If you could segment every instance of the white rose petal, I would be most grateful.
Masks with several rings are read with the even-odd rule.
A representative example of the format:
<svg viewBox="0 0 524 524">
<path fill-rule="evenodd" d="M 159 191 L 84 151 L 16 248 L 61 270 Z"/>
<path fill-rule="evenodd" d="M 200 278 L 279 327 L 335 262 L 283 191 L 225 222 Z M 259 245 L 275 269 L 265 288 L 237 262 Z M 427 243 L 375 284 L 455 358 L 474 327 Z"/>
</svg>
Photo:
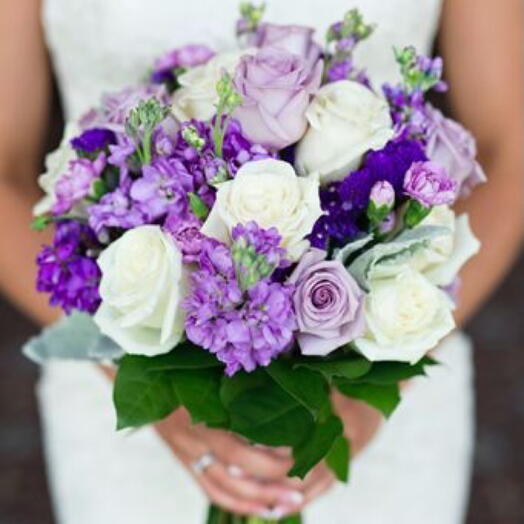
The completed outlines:
<svg viewBox="0 0 524 524">
<path fill-rule="evenodd" d="M 455 325 L 452 313 L 453 304 L 447 295 L 420 273 L 405 265 L 395 278 L 371 280 L 370 291 L 366 298 L 365 311 L 367 326 L 367 334 L 355 341 L 358 350 L 367 358 L 372 361 L 388 360 L 415 363 L 437 345 L 439 341 L 454 329 Z"/>
<path fill-rule="evenodd" d="M 325 85 L 316 94 L 306 113 L 310 127 L 298 145 L 296 153 L 296 167 L 300 175 L 318 171 L 322 183 L 340 180 L 360 165 L 363 155 L 370 150 L 380 149 L 395 135 L 387 101 L 359 83 L 347 80 L 343 80 Z"/>
<path fill-rule="evenodd" d="M 233 180 L 221 184 L 218 189 L 216 202 L 202 229 L 203 233 L 226 243 L 230 241 L 230 232 L 234 226 L 254 221 L 262 228 L 276 227 L 282 238 L 282 246 L 287 249 L 288 258 L 297 261 L 310 244 L 305 238 L 312 230 L 313 226 L 322 213 L 320 205 L 318 177 L 314 174 L 307 177 L 298 177 L 291 165 L 283 161 L 272 159 L 247 162 L 239 170 Z"/>
<path fill-rule="evenodd" d="M 69 123 L 65 129 L 63 138 L 58 148 L 46 156 L 45 163 L 46 171 L 38 177 L 38 184 L 46 195 L 33 207 L 33 215 L 38 216 L 48 213 L 56 202 L 55 189 L 56 184 L 63 174 L 67 171 L 69 162 L 76 158 L 76 154 L 70 143 L 70 139 L 77 134 L 78 128 L 77 124 Z"/>
<path fill-rule="evenodd" d="M 168 352 L 173 349 L 182 337 L 184 329 L 184 313 L 180 304 L 186 288 L 186 278 L 182 264 L 182 255 L 171 238 L 163 232 L 159 226 L 147 225 L 130 230 L 112 244 L 99 256 L 98 263 L 103 273 L 99 291 L 103 302 L 93 318 L 103 333 L 112 339 L 128 353 L 152 356 Z"/>
<path fill-rule="evenodd" d="M 217 83 L 225 72 L 233 74 L 242 56 L 254 52 L 249 49 L 247 50 L 226 52 L 216 55 L 205 64 L 191 68 L 178 78 L 181 87 L 175 91 L 173 98 L 172 111 L 177 120 L 181 122 L 193 119 L 202 120 L 209 120 L 215 115 L 218 98 L 216 87 Z"/>
</svg>

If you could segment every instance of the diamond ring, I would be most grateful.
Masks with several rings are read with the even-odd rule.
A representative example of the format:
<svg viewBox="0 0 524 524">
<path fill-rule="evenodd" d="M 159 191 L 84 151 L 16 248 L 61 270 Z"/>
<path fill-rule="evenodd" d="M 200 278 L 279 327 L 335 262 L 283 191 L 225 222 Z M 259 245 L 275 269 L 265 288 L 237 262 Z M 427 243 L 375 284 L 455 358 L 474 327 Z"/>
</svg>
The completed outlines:
<svg viewBox="0 0 524 524">
<path fill-rule="evenodd" d="M 202 475 L 216 460 L 214 455 L 210 452 L 204 454 L 198 459 L 191 463 L 191 467 L 194 473 L 198 476 Z"/>
</svg>

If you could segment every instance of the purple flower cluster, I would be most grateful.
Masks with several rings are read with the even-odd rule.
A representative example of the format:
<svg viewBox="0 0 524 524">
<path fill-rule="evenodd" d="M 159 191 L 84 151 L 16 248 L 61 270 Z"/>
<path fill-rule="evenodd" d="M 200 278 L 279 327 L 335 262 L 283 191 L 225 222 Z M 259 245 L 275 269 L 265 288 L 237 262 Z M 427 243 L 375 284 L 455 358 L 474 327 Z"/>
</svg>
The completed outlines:
<svg viewBox="0 0 524 524">
<path fill-rule="evenodd" d="M 114 132 L 108 129 L 100 128 L 92 128 L 82 132 L 82 134 L 72 139 L 71 142 L 72 147 L 76 150 L 83 153 L 91 154 L 104 149 L 111 144 L 116 144 L 116 137 Z"/>
<path fill-rule="evenodd" d="M 170 51 L 155 61 L 153 73 L 151 75 L 151 82 L 155 84 L 169 83 L 175 81 L 175 70 L 180 69 L 183 71 L 188 68 L 204 64 L 212 58 L 215 53 L 208 47 L 204 45 L 191 44 Z"/>
<path fill-rule="evenodd" d="M 248 372 L 252 371 L 258 366 L 266 366 L 277 356 L 291 346 L 296 325 L 292 302 L 293 286 L 272 282 L 267 278 L 259 281 L 244 292 L 237 281 L 235 262 L 229 248 L 212 239 L 206 239 L 203 243 L 199 260 L 199 269 L 192 274 L 192 290 L 185 302 L 187 313 L 185 328 L 188 338 L 194 343 L 201 346 L 215 354 L 220 361 L 226 364 L 226 373 L 230 376 L 242 369 Z"/>
<path fill-rule="evenodd" d="M 89 256 L 92 251 L 100 248 L 93 232 L 90 228 L 82 224 L 71 221 L 58 223 L 52 245 L 43 247 L 37 258 L 38 271 L 37 282 L 38 291 L 50 293 L 50 304 L 54 306 L 61 306 L 68 315 L 74 309 L 92 314 L 96 311 L 100 303 L 98 288 L 101 276 L 100 270 L 93 256 Z"/>
<path fill-rule="evenodd" d="M 381 151 L 372 151 L 368 153 L 360 169 L 351 173 L 340 182 L 333 183 L 321 189 L 320 194 L 322 207 L 325 213 L 316 223 L 310 237 L 311 245 L 325 250 L 329 241 L 334 246 L 340 247 L 357 236 L 362 231 L 366 231 L 365 215 L 369 202 L 372 189 L 378 181 L 388 181 L 395 191 L 395 198 L 397 202 L 405 201 L 404 188 L 404 179 L 406 172 L 414 162 L 428 160 L 421 146 L 417 141 L 407 139 L 391 140 Z"/>
</svg>

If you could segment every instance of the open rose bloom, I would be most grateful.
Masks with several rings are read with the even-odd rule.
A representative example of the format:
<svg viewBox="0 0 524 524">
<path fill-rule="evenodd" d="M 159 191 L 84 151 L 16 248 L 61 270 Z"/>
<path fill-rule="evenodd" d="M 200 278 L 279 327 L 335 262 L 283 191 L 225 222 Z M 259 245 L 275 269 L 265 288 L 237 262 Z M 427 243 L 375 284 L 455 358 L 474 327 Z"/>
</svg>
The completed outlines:
<svg viewBox="0 0 524 524">
<path fill-rule="evenodd" d="M 312 28 L 265 23 L 247 14 L 236 27 L 246 47 L 214 50 L 200 41 L 165 53 L 154 62 L 148 81 L 104 96 L 100 104 L 70 126 L 59 150 L 50 156 L 40 182 L 46 196 L 36 207 L 35 229 L 55 225 L 55 239 L 38 255 L 38 290 L 49 293 L 51 303 L 62 308 L 68 315 L 26 346 L 26 353 L 37 361 L 60 351 L 60 357 L 112 361 L 117 365 L 114 399 L 119 429 L 155 423 L 183 404 L 195 421 L 234 432 L 259 445 L 293 447 L 295 464 L 289 475 L 303 477 L 324 457 L 339 479 L 347 480 L 348 448 L 342 423 L 331 407 L 330 390 L 367 402 L 389 416 L 398 402 L 398 383 L 435 363 L 427 354 L 454 329 L 453 309 L 459 296 L 450 296 L 460 269 L 480 249 L 466 216 L 455 217 L 452 204 L 484 179 L 472 137 L 457 123 L 447 119 L 424 99 L 428 91 L 440 85 L 441 61 L 417 55 L 412 47 L 396 52 L 403 76 L 398 86 L 375 86 L 353 55 L 353 49 L 373 32 L 354 10 L 331 28 L 327 43 L 316 41 Z M 386 402 L 375 402 L 380 380 L 386 380 Z M 64 343 L 74 332 L 76 344 Z"/>
</svg>

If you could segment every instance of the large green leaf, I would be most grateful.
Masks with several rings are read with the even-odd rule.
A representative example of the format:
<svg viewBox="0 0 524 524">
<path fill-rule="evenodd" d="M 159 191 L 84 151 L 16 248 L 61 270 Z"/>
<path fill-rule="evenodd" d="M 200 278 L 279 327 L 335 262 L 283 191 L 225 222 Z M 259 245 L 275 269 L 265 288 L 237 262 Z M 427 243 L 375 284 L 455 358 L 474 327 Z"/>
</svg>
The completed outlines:
<svg viewBox="0 0 524 524">
<path fill-rule="evenodd" d="M 368 373 L 358 379 L 358 382 L 362 382 L 380 385 L 396 384 L 404 380 L 412 378 L 416 376 L 425 375 L 425 367 L 437 364 L 433 359 L 426 357 L 413 365 L 408 363 L 384 361 L 385 362 L 375 362 Z"/>
<path fill-rule="evenodd" d="M 365 375 L 371 370 L 372 363 L 365 358 L 360 356 L 353 355 L 345 357 L 340 357 L 334 360 L 318 359 L 308 361 L 304 359 L 295 365 L 295 369 L 303 367 L 320 373 L 330 380 L 334 377 L 338 377 L 350 379 L 356 379 Z"/>
<path fill-rule="evenodd" d="M 348 440 L 345 436 L 342 435 L 337 437 L 325 459 L 328 466 L 335 475 L 338 480 L 342 482 L 347 482 L 349 476 L 350 458 L 350 444 Z"/>
<path fill-rule="evenodd" d="M 353 383 L 349 381 L 337 380 L 336 385 L 340 392 L 349 397 L 364 401 L 381 412 L 386 417 L 390 416 L 400 402 L 399 386 L 395 384 L 380 385 L 364 383 Z"/>
<path fill-rule="evenodd" d="M 167 372 L 151 372 L 149 368 L 152 359 L 142 356 L 126 355 L 121 359 L 113 390 L 113 398 L 117 416 L 117 428 L 121 429 L 129 427 L 135 427 L 161 420 L 167 416 L 179 406 L 179 400 L 175 388 L 174 374 Z"/>
<path fill-rule="evenodd" d="M 223 364 L 211 353 L 195 345 L 188 341 L 184 341 L 177 346 L 170 352 L 166 354 L 152 358 L 150 369 L 154 371 L 177 369 L 196 369 L 218 367 L 223 367 Z"/>
<path fill-rule="evenodd" d="M 320 375 L 304 368 L 293 368 L 291 363 L 280 359 L 273 362 L 267 369 L 267 373 L 288 393 L 311 412 L 315 418 L 327 409 L 330 403 L 330 396 L 329 386 L 325 379 Z"/>
<path fill-rule="evenodd" d="M 203 368 L 201 369 L 189 369 L 177 370 L 172 372 L 175 378 L 175 388 L 179 399 L 182 405 L 184 405 L 191 415 L 193 422 L 198 423 L 202 422 L 211 427 L 227 427 L 229 418 L 228 414 L 223 405 L 220 399 L 220 385 L 222 377 L 222 370 L 217 368 Z"/>
<path fill-rule="evenodd" d="M 293 451 L 293 455 L 295 462 L 292 468 L 289 472 L 289 476 L 298 476 L 302 478 L 329 453 L 338 437 L 342 436 L 343 430 L 343 425 L 340 419 L 335 415 L 331 415 L 324 421 L 316 424 L 311 435 L 303 440 L 299 445 L 294 447 Z"/>
<path fill-rule="evenodd" d="M 229 378 L 224 377 L 222 381 L 221 398 L 230 415 L 231 423 L 231 429 L 254 442 L 271 446 L 297 446 L 313 428 L 313 418 L 310 412 L 305 408 L 293 397 L 285 391 L 261 368 L 251 373 L 240 372 Z"/>
</svg>

